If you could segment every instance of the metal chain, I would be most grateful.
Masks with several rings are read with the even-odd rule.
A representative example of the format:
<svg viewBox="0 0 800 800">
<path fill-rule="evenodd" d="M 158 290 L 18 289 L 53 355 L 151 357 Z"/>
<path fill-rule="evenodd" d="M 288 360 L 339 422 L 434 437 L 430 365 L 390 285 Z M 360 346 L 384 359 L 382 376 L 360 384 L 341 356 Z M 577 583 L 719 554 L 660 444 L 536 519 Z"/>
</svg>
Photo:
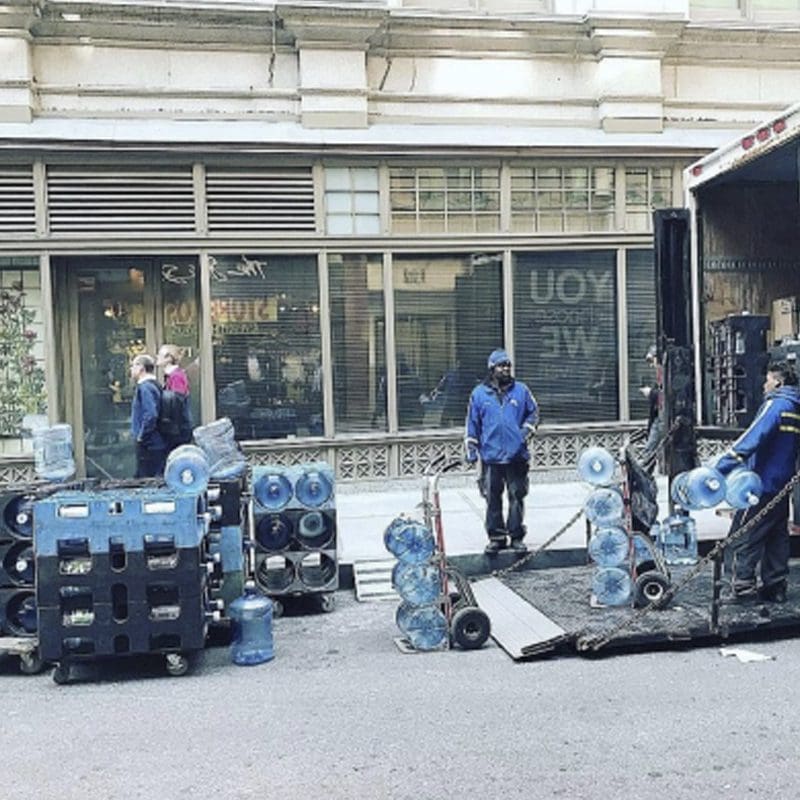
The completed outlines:
<svg viewBox="0 0 800 800">
<path fill-rule="evenodd" d="M 752 519 L 718 542 L 712 550 L 694 566 L 679 584 L 672 585 L 661 598 L 652 601 L 647 605 L 635 610 L 633 614 L 618 624 L 601 636 L 587 640 L 581 649 L 585 650 L 589 649 L 596 651 L 610 642 L 616 635 L 630 627 L 636 622 L 655 608 L 664 607 L 712 561 L 718 557 L 722 552 L 744 536 L 774 508 L 800 481 L 800 472 L 797 472 L 783 488 Z"/>
</svg>

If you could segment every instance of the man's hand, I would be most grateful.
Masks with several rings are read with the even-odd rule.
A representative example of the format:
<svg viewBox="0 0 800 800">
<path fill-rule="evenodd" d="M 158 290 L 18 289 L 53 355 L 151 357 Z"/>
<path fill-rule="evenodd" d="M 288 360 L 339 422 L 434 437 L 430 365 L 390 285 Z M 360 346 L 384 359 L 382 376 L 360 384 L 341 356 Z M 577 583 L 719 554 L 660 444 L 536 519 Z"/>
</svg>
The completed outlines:
<svg viewBox="0 0 800 800">
<path fill-rule="evenodd" d="M 478 459 L 478 453 L 475 447 L 467 447 L 466 454 L 465 458 L 468 464 L 473 464 L 477 463 Z"/>
</svg>

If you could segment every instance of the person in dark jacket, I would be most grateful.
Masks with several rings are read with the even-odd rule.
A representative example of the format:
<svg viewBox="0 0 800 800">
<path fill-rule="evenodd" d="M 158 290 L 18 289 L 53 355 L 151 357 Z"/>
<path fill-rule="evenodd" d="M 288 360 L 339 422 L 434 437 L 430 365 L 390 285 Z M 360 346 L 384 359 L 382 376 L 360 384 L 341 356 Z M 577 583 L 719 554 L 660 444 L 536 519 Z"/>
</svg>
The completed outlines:
<svg viewBox="0 0 800 800">
<path fill-rule="evenodd" d="M 511 549 L 521 552 L 525 551 L 524 501 L 529 489 L 528 469 L 529 465 L 528 437 L 534 432 L 539 420 L 538 406 L 529 388 L 511 376 L 511 359 L 503 349 L 496 349 L 488 358 L 488 375 L 484 382 L 475 387 L 470 396 L 467 414 L 465 444 L 467 461 L 474 464 L 480 456 L 481 466 L 480 488 L 487 503 L 485 526 L 489 541 L 486 547 L 487 554 L 493 554 L 504 548 L 508 536 Z M 508 511 L 507 522 L 503 517 L 503 492 L 508 491 Z"/>
<path fill-rule="evenodd" d="M 769 363 L 764 387 L 764 400 L 751 424 L 717 463 L 717 468 L 724 476 L 737 467 L 744 465 L 756 472 L 762 480 L 763 493 L 759 505 L 736 512 L 729 536 L 750 520 L 770 503 L 795 474 L 800 438 L 800 392 L 796 373 L 786 362 Z M 787 493 L 756 526 L 733 545 L 732 570 L 733 595 L 739 599 L 759 598 L 771 602 L 786 602 L 790 545 L 788 528 L 789 498 Z M 757 589 L 756 570 L 760 561 L 761 588 Z"/>
<path fill-rule="evenodd" d="M 131 420 L 131 435 L 136 447 L 136 478 L 159 476 L 163 473 L 166 455 L 166 443 L 157 428 L 161 398 L 161 390 L 155 374 L 155 360 L 149 354 L 139 354 L 131 361 L 130 375 L 136 385 L 132 401 Z"/>
</svg>

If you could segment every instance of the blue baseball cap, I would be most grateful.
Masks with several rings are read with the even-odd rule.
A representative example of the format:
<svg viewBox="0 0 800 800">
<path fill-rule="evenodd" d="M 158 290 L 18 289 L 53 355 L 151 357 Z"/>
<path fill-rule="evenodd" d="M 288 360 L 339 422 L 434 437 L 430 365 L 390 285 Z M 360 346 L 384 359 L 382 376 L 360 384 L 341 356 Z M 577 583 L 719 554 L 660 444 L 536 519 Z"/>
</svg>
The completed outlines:
<svg viewBox="0 0 800 800">
<path fill-rule="evenodd" d="M 489 356 L 487 365 L 489 369 L 493 368 L 497 365 L 504 362 L 512 362 L 507 352 L 502 349 L 495 349 Z"/>
</svg>

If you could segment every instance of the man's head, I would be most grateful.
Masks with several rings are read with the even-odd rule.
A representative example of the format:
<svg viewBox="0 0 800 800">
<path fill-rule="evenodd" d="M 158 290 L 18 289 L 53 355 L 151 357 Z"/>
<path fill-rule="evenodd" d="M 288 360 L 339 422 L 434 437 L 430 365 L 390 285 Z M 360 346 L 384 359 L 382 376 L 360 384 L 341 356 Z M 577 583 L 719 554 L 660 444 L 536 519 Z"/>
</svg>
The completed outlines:
<svg viewBox="0 0 800 800">
<path fill-rule="evenodd" d="M 131 377 L 134 381 L 138 381 L 140 377 L 146 374 L 153 374 L 155 370 L 155 360 L 148 354 L 139 354 L 132 359 L 130 370 Z"/>
<path fill-rule="evenodd" d="M 793 367 L 788 362 L 782 361 L 780 362 L 771 362 L 767 368 L 766 378 L 764 383 L 763 388 L 765 394 L 785 386 L 798 386 L 798 377 Z"/>
<path fill-rule="evenodd" d="M 157 356 L 157 366 L 175 365 L 179 364 L 181 357 L 181 349 L 175 345 L 167 344 L 163 344 L 159 350 Z"/>
<path fill-rule="evenodd" d="M 510 383 L 511 379 L 511 361 L 509 356 L 505 350 L 501 349 L 495 349 L 489 356 L 487 363 L 492 379 L 501 385 Z"/>
</svg>

